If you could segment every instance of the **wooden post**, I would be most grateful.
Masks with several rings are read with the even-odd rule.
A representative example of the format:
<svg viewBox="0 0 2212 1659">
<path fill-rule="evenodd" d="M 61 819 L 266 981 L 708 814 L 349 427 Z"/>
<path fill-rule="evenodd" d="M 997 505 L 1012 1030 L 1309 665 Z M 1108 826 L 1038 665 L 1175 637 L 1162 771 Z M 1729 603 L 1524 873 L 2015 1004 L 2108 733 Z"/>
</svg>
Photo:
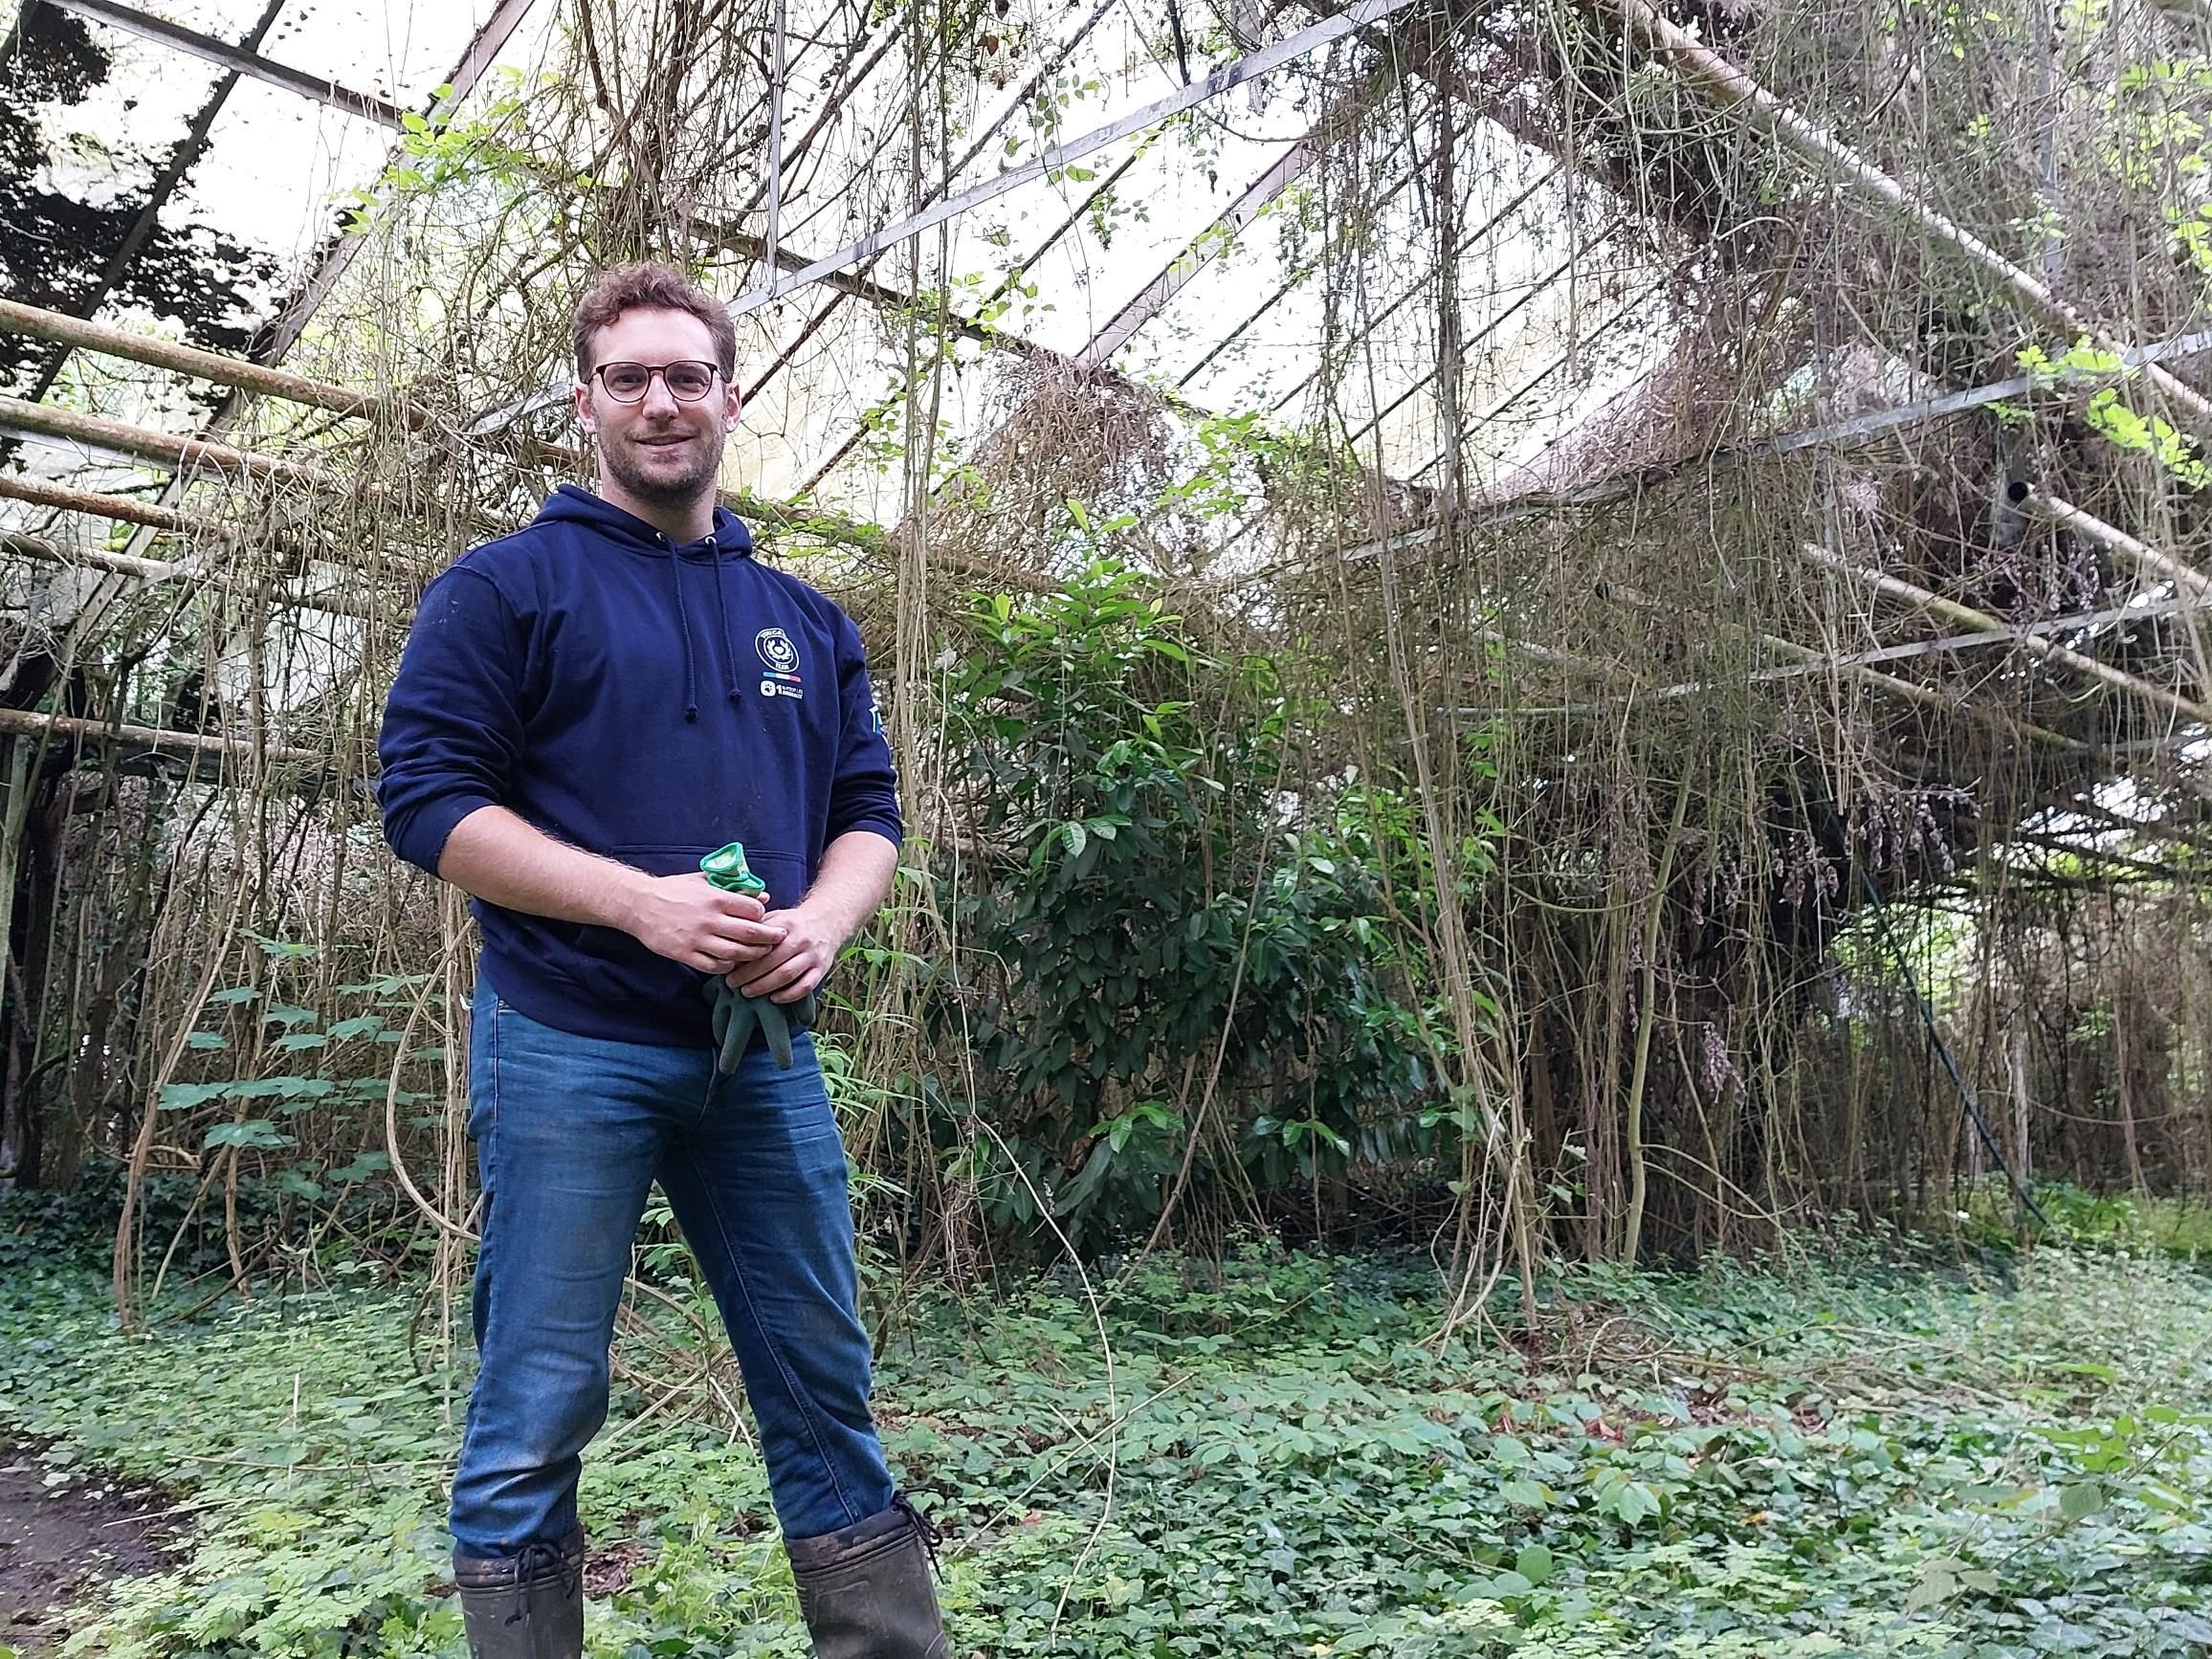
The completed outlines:
<svg viewBox="0 0 2212 1659">
<path fill-rule="evenodd" d="M 2212 594 L 2212 581 L 2180 560 L 2038 488 L 2028 494 L 2024 504 L 2055 524 L 2061 525 L 2120 556 L 2142 576 L 2173 582 L 2179 592 L 2201 599 Z M 2193 610 L 2180 613 L 2195 655 L 2200 686 L 2212 694 L 2212 652 L 2208 652 L 2199 619 Z"/>
<path fill-rule="evenodd" d="M 1631 1269 L 1638 1263 L 1647 1198 L 1647 1160 L 1643 1124 L 1651 1038 L 1658 1020 L 1656 1005 L 1656 960 L 1662 922 L 1692 789 L 1692 772 L 1685 766 L 1645 918 L 1640 970 L 1638 1020 L 1632 1072 L 1626 1104 L 1623 1134 L 1629 1176 L 1629 1192 L 1625 1214 L 1622 1259 Z"/>
<path fill-rule="evenodd" d="M 350 488 L 350 481 L 321 468 L 239 449 L 211 441 L 161 431 L 57 406 L 0 395 L 0 428 L 87 443 L 144 457 L 181 471 L 198 464 L 228 475 L 275 476 L 337 489 Z"/>
<path fill-rule="evenodd" d="M 2125 1159 L 2132 1186 L 2140 1198 L 2150 1196 L 2139 1149 L 2128 1030 L 2127 987 L 2122 984 L 2111 987 L 2112 1020 L 2116 1075 L 2115 1099 Z"/>
<path fill-rule="evenodd" d="M 1960 701 L 1938 691 L 1880 672 L 1863 663 L 1842 661 L 1830 654 L 1741 624 L 1730 624 L 1747 631 L 1759 643 L 1796 662 L 1815 667 L 1829 666 L 1898 698 L 1942 713 L 1963 713 L 2008 737 L 2024 737 L 2040 744 L 2070 752 L 2081 748 L 2074 741 L 2040 725 L 2020 720 L 1977 703 Z M 1630 586 L 1608 583 L 1607 595 L 1646 609 L 1678 608 L 1667 602 Z M 1675 688 L 1668 687 L 1649 695 L 1656 697 L 1673 695 Z M 1709 621 L 1703 612 L 1688 611 L 1687 615 Z"/>
<path fill-rule="evenodd" d="M 65 566 L 83 565 L 130 576 L 148 583 L 219 574 L 192 564 L 165 562 L 88 547 L 67 551 L 43 538 L 0 531 L 0 551 Z M 394 620 L 366 601 L 341 594 L 322 593 L 307 594 L 289 586 L 273 592 L 272 603 L 283 607 L 369 621 Z"/>
<path fill-rule="evenodd" d="M 247 758 L 257 756 L 268 763 L 328 765 L 334 758 L 318 750 L 273 744 L 257 746 L 251 741 L 13 709 L 0 708 L 0 733 L 35 737 L 49 733 L 96 741 L 118 741 L 158 751 L 210 754 Z"/>
<path fill-rule="evenodd" d="M 207 537 L 227 543 L 236 543 L 239 534 L 230 526 L 177 509 L 128 498 L 79 490 L 16 475 L 0 475 L 0 498 L 58 510 L 86 514 L 180 535 Z"/>
<path fill-rule="evenodd" d="M 0 809 L 0 1009 L 12 998 L 19 976 L 15 974 L 11 944 L 12 916 L 28 806 L 31 758 L 38 745 L 26 737 L 10 736 L 0 740 L 6 750 L 6 799 Z M 0 1049 L 10 1056 L 0 1084 L 0 1192 L 12 1188 L 25 1135 L 20 1117 L 25 1106 L 18 1096 L 20 1078 L 13 1063 L 14 1042 L 0 1034 Z M 22 1022 L 27 1029 L 35 1028 L 35 1013 L 26 1013 Z"/>
<path fill-rule="evenodd" d="M 416 431 L 431 425 L 431 414 L 393 398 L 362 393 L 290 372 L 144 336 L 0 298 L 0 332 L 16 333 L 100 354 L 121 357 L 200 380 L 359 418 L 385 420 Z"/>
<path fill-rule="evenodd" d="M 2212 595 L 2212 580 L 2179 559 L 2055 497 L 2040 487 L 2029 492 L 2024 503 L 2052 522 L 2068 528 L 2118 554 L 2142 572 L 2173 581 L 2178 586 L 2196 596 Z"/>
<path fill-rule="evenodd" d="M 155 582 L 189 573 L 189 566 L 100 548 L 80 548 L 66 552 L 57 544 L 44 539 L 17 532 L 0 532 L 0 552 L 62 565 L 79 564 Z"/>
</svg>

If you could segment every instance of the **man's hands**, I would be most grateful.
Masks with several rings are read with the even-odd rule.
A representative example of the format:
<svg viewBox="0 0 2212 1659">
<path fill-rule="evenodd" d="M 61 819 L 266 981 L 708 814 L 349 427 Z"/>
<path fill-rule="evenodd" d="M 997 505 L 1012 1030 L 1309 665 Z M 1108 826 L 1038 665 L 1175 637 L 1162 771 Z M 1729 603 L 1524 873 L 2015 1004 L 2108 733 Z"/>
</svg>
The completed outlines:
<svg viewBox="0 0 2212 1659">
<path fill-rule="evenodd" d="M 650 951 L 700 972 L 727 976 L 736 988 L 784 1004 L 796 1003 L 820 983 L 845 940 L 873 916 L 890 891 L 898 854 L 896 843 L 874 830 L 848 830 L 827 847 L 812 887 L 798 906 L 768 913 L 760 897 L 725 893 L 697 872 L 660 877 L 558 842 L 503 807 L 486 806 L 466 816 L 451 832 L 438 866 L 439 875 L 489 903 L 554 919 L 613 927 L 639 940 Z"/>
<path fill-rule="evenodd" d="M 795 1004 L 820 984 L 846 940 L 874 916 L 890 891 L 898 854 L 896 843 L 873 830 L 853 830 L 837 837 L 826 850 L 815 881 L 799 905 L 766 913 L 764 926 L 782 931 L 776 944 L 741 961 L 726 974 L 728 984 L 751 997 L 766 997 L 780 1005 Z"/>
<path fill-rule="evenodd" d="M 702 874 L 690 873 L 661 877 L 647 877 L 633 888 L 620 927 L 656 954 L 704 973 L 724 974 L 751 966 L 787 942 L 786 912 L 770 918 L 760 898 L 717 889 Z"/>
<path fill-rule="evenodd" d="M 793 909 L 768 912 L 763 926 L 781 930 L 781 938 L 774 945 L 737 964 L 726 976 L 728 984 L 750 997 L 767 997 L 779 1005 L 794 1004 L 821 983 L 852 930 L 851 924 L 823 907 L 803 903 Z"/>
</svg>

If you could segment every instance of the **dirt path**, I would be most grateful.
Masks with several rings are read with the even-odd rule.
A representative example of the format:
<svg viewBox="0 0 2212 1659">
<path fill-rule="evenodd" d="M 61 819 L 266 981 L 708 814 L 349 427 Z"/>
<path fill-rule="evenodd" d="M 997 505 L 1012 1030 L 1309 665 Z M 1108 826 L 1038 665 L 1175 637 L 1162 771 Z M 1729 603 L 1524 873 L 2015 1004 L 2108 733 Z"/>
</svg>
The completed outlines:
<svg viewBox="0 0 2212 1659">
<path fill-rule="evenodd" d="M 168 1501 L 157 1493 L 121 1487 L 91 1476 L 51 1490 L 45 1483 L 49 1471 L 31 1448 L 0 1444 L 0 1650 L 11 1648 L 26 1655 L 43 1651 L 67 1633 L 60 1614 L 86 1596 L 97 1582 L 117 1575 L 156 1570 L 169 1559 L 161 1541 Z"/>
</svg>

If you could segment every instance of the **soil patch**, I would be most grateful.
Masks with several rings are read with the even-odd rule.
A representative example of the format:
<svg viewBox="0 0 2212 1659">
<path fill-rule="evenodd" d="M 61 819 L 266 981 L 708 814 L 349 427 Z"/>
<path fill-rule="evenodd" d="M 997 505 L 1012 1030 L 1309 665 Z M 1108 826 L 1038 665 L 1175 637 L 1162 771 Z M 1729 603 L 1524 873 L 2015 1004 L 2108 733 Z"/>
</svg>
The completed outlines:
<svg viewBox="0 0 2212 1659">
<path fill-rule="evenodd" d="M 158 1491 L 129 1487 L 88 1474 L 50 1488 L 46 1482 L 51 1471 L 30 1446 L 0 1444 L 0 1646 L 26 1654 L 41 1652 L 68 1634 L 62 1616 L 108 1578 L 160 1570 L 172 1559 L 165 1541 L 171 1500 Z"/>
</svg>

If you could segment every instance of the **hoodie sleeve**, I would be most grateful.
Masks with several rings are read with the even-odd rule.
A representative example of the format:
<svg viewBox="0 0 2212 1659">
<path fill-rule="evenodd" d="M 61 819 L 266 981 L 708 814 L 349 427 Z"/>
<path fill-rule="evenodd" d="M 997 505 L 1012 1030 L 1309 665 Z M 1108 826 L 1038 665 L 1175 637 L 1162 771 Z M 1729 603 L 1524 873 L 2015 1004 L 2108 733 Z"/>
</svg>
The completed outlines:
<svg viewBox="0 0 2212 1659">
<path fill-rule="evenodd" d="M 840 747 L 832 782 L 826 832 L 828 842 L 852 830 L 870 830 L 900 845 L 902 832 L 896 779 L 890 747 L 882 726 L 857 630 L 840 610 L 836 617 L 836 660 L 839 678 Z"/>
<path fill-rule="evenodd" d="M 378 745 L 381 773 L 377 791 L 387 841 L 400 857 L 434 875 L 447 840 L 457 823 L 484 806 L 504 805 L 522 748 L 526 640 L 522 627 L 488 575 L 463 564 L 446 571 L 427 588 L 388 698 Z"/>
</svg>

